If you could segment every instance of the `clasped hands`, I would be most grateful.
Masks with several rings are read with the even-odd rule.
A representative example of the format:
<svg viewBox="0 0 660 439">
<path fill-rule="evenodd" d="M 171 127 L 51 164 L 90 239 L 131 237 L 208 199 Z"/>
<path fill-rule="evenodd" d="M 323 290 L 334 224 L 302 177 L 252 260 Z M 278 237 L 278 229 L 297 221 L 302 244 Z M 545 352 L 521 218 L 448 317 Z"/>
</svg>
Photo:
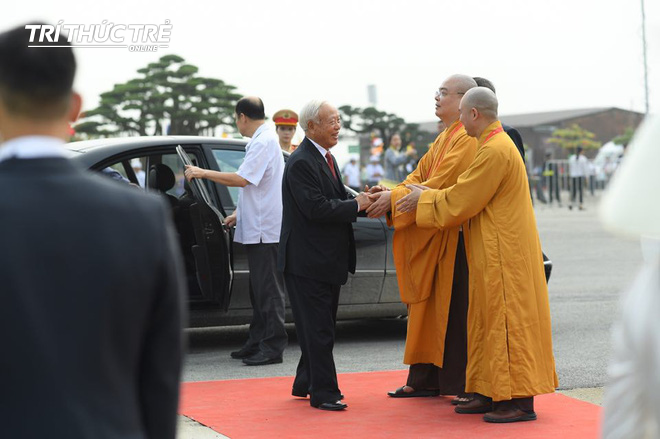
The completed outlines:
<svg viewBox="0 0 660 439">
<path fill-rule="evenodd" d="M 371 204 L 367 207 L 366 211 L 369 218 L 376 218 L 384 215 L 391 210 L 391 191 L 386 187 L 378 185 L 371 188 L 367 186 L 362 194 L 366 195 Z M 404 213 L 416 210 L 419 198 L 422 192 L 431 188 L 421 185 L 415 184 L 405 185 L 411 192 L 396 202 L 397 210 Z"/>
</svg>

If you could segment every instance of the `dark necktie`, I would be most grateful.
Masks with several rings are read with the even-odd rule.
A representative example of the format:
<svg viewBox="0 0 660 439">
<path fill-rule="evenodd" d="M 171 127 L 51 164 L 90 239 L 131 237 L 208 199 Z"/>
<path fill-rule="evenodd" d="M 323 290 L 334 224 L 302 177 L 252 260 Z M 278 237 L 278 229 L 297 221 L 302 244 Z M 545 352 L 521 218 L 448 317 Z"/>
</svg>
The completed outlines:
<svg viewBox="0 0 660 439">
<path fill-rule="evenodd" d="M 335 172 L 334 163 L 332 156 L 330 152 L 327 152 L 326 155 L 326 159 L 332 173 L 335 179 L 337 179 L 336 170 Z"/>
</svg>

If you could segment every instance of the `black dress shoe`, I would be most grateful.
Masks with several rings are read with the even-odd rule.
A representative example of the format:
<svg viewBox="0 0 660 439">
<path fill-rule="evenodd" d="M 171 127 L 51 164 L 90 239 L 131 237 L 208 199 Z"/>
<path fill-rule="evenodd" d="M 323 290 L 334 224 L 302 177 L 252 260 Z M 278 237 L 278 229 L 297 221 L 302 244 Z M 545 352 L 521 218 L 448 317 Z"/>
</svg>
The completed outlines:
<svg viewBox="0 0 660 439">
<path fill-rule="evenodd" d="M 338 411 L 343 410 L 347 408 L 347 404 L 343 403 L 339 400 L 335 402 L 327 402 L 320 404 L 317 408 L 321 410 L 334 411 Z"/>
<path fill-rule="evenodd" d="M 308 392 L 306 391 L 299 391 L 295 389 L 292 389 L 292 396 L 303 398 L 305 398 L 308 396 Z M 342 400 L 344 399 L 344 395 L 342 394 L 340 394 L 339 399 Z"/>
<path fill-rule="evenodd" d="M 533 411 L 525 411 L 518 409 L 509 409 L 507 410 L 497 410 L 490 412 L 486 413 L 483 418 L 485 422 L 496 423 L 510 423 L 524 421 L 532 421 L 537 419 L 537 414 Z"/>
<path fill-rule="evenodd" d="M 230 354 L 231 358 L 238 359 L 248 358 L 248 357 L 252 356 L 258 352 L 259 352 L 258 349 L 249 349 L 243 348 L 239 350 L 231 352 Z"/>
<path fill-rule="evenodd" d="M 272 358 L 266 357 L 262 352 L 258 352 L 252 356 L 243 359 L 243 363 L 249 366 L 267 365 L 270 364 L 282 363 L 283 359 L 281 355 L 277 357 Z"/>
</svg>

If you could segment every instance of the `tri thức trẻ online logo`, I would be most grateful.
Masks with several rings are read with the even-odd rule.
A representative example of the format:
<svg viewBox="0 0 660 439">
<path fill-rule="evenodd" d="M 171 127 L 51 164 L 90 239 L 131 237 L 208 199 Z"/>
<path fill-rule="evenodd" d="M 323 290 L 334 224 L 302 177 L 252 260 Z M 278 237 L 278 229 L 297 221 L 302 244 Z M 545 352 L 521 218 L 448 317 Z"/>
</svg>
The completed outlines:
<svg viewBox="0 0 660 439">
<path fill-rule="evenodd" d="M 98 24 L 67 24 L 61 19 L 56 25 L 40 24 L 31 24 L 25 25 L 26 30 L 30 30 L 30 35 L 28 47 L 61 47 L 56 44 L 60 37 L 64 33 L 72 47 L 83 48 L 125 48 L 132 52 L 157 52 L 159 48 L 168 48 L 170 41 L 173 26 L 169 20 L 165 20 L 165 24 L 120 24 L 110 23 L 106 20 Z"/>
</svg>

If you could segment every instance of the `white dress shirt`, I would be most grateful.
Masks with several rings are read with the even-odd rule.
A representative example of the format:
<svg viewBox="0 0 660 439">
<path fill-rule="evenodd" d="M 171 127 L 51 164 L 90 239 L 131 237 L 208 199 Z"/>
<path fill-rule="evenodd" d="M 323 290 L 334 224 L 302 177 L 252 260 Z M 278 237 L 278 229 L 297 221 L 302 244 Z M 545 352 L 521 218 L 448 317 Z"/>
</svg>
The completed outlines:
<svg viewBox="0 0 660 439">
<path fill-rule="evenodd" d="M 329 151 L 311 139 L 311 138 L 307 137 L 310 141 L 317 149 L 327 163 L 327 160 L 326 155 Z M 360 208 L 359 203 L 355 199 L 357 207 L 359 213 Z M 338 174 L 337 178 L 341 177 Z M 340 182 L 343 186 L 343 182 L 340 181 Z M 333 163 L 334 161 L 334 155 L 333 157 Z M 328 165 L 329 167 L 329 162 Z"/>
<path fill-rule="evenodd" d="M 237 218 L 234 241 L 245 244 L 278 243 L 281 230 L 282 214 L 282 179 L 284 168 L 284 162 L 277 135 L 267 124 L 263 124 L 255 132 L 246 146 L 246 154 L 243 162 L 236 173 L 250 183 L 246 186 L 239 189 L 239 196 Z"/>
<path fill-rule="evenodd" d="M 0 144 L 0 162 L 12 158 L 26 159 L 47 158 L 60 157 L 65 158 L 69 156 L 66 151 L 62 146 L 66 143 L 61 139 L 49 136 L 35 136 L 23 136 L 12 139 Z"/>
</svg>

